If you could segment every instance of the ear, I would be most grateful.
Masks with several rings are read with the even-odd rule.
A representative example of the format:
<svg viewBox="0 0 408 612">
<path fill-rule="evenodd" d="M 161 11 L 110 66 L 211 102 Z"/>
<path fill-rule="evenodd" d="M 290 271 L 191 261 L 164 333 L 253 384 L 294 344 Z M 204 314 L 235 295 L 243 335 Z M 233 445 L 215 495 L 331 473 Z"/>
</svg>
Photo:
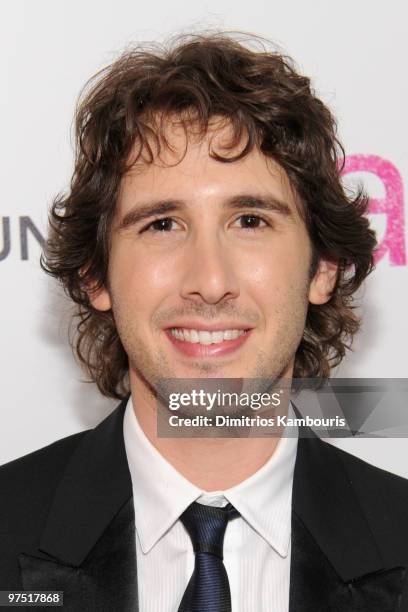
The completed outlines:
<svg viewBox="0 0 408 612">
<path fill-rule="evenodd" d="M 97 281 L 92 278 L 92 276 L 87 276 L 90 266 L 89 262 L 80 268 L 79 275 L 83 284 L 83 287 L 88 295 L 89 300 L 91 304 L 96 310 L 103 311 L 107 311 L 111 309 L 111 302 L 110 295 L 106 287 L 97 288 Z"/>
<path fill-rule="evenodd" d="M 338 269 L 338 265 L 334 262 L 329 261 L 321 258 L 319 261 L 317 270 L 311 282 L 309 289 L 309 302 L 313 304 L 320 305 L 325 304 L 330 298 L 337 279 Z"/>
<path fill-rule="evenodd" d="M 86 290 L 91 304 L 96 310 L 103 311 L 107 311 L 111 309 L 111 300 L 109 292 L 107 288 L 103 286 L 104 287 L 97 288 L 97 284 L 96 281 L 88 280 L 84 280 L 85 271 L 81 270 L 81 275 L 85 284 Z"/>
<path fill-rule="evenodd" d="M 110 310 L 112 306 L 111 301 L 110 295 L 108 291 L 104 286 L 96 291 L 91 289 L 88 294 L 91 303 L 93 307 L 97 310 L 102 311 L 106 311 Z"/>
</svg>

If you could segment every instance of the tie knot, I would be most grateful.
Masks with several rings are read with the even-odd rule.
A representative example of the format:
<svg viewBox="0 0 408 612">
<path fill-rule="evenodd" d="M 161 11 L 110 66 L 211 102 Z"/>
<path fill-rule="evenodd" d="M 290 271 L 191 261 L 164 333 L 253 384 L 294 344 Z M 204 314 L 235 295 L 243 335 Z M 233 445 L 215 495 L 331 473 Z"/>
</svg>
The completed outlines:
<svg viewBox="0 0 408 612">
<path fill-rule="evenodd" d="M 215 507 L 193 502 L 184 512 L 179 518 L 185 527 L 191 539 L 195 553 L 199 552 L 212 554 L 223 560 L 223 542 L 226 528 L 229 521 L 239 516 L 238 511 L 229 503 L 224 507 Z"/>
</svg>

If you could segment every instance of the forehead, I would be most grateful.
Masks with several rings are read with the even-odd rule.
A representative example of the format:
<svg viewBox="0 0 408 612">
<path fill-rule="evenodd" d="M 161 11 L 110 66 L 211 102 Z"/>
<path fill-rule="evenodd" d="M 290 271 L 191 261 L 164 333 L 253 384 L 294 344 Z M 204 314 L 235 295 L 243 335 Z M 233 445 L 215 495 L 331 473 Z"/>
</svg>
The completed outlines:
<svg viewBox="0 0 408 612">
<path fill-rule="evenodd" d="M 213 118 L 204 133 L 198 124 L 192 123 L 186 125 L 176 118 L 163 122 L 161 136 L 148 138 L 148 146 L 142 149 L 136 144 L 129 157 L 128 163 L 130 168 L 122 179 L 117 207 L 126 209 L 130 205 L 134 206 L 140 200 L 157 197 L 171 197 L 193 201 L 199 198 L 229 198 L 238 193 L 263 193 L 286 202 L 294 212 L 301 215 L 300 201 L 283 168 L 272 158 L 264 155 L 257 145 L 241 159 L 233 160 L 243 149 L 246 143 L 246 134 L 242 134 L 240 139 L 234 139 L 234 132 L 230 121 L 220 118 Z M 214 156 L 221 156 L 225 161 L 221 161 Z"/>
</svg>

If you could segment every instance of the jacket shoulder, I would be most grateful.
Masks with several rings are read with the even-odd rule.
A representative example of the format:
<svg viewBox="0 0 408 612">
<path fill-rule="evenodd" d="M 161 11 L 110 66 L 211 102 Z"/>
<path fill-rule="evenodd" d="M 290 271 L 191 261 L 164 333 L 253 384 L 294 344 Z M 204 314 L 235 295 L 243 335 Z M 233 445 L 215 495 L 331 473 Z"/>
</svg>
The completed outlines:
<svg viewBox="0 0 408 612">
<path fill-rule="evenodd" d="M 4 496 L 10 493 L 17 487 L 25 486 L 34 481 L 36 485 L 45 484 L 60 474 L 67 460 L 71 455 L 82 438 L 86 434 L 88 430 L 67 436 L 48 445 L 4 464 L 0 466 L 0 490 Z"/>
<path fill-rule="evenodd" d="M 378 485 L 385 489 L 395 498 L 401 497 L 400 501 L 407 503 L 408 487 L 408 479 L 373 465 L 362 459 L 348 452 L 333 445 L 329 445 L 335 454 L 341 461 L 349 477 L 361 487 L 367 495 L 374 495 L 377 499 L 379 494 Z"/>
<path fill-rule="evenodd" d="M 86 430 L 66 437 L 28 454 L 0 466 L 0 540 L 7 549 L 7 542 L 14 547 L 20 544 L 29 544 L 34 541 L 44 523 L 58 483 L 65 468 L 77 446 L 89 430 Z"/>
<path fill-rule="evenodd" d="M 349 483 L 353 489 L 358 502 L 369 523 L 372 532 L 375 536 L 385 558 L 392 558 L 396 555 L 406 559 L 408 555 L 408 530 L 406 517 L 408 516 L 408 479 L 402 477 L 375 466 L 333 445 L 329 445 L 344 467 Z"/>
</svg>

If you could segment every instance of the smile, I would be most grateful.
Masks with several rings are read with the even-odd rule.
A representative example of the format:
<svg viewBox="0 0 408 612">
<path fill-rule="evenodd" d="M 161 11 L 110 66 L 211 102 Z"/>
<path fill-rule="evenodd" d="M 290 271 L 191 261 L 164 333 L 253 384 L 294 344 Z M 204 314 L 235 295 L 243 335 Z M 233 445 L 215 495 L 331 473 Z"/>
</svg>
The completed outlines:
<svg viewBox="0 0 408 612">
<path fill-rule="evenodd" d="M 230 329 L 214 331 L 208 331 L 180 328 L 171 328 L 170 333 L 179 340 L 192 343 L 198 343 L 203 345 L 218 344 L 226 340 L 233 340 L 246 333 L 247 330 Z"/>
<path fill-rule="evenodd" d="M 211 331 L 188 328 L 168 328 L 165 331 L 168 338 L 177 352 L 184 354 L 185 356 L 199 358 L 221 357 L 237 350 L 246 342 L 251 333 L 252 329 L 230 329 Z"/>
</svg>

